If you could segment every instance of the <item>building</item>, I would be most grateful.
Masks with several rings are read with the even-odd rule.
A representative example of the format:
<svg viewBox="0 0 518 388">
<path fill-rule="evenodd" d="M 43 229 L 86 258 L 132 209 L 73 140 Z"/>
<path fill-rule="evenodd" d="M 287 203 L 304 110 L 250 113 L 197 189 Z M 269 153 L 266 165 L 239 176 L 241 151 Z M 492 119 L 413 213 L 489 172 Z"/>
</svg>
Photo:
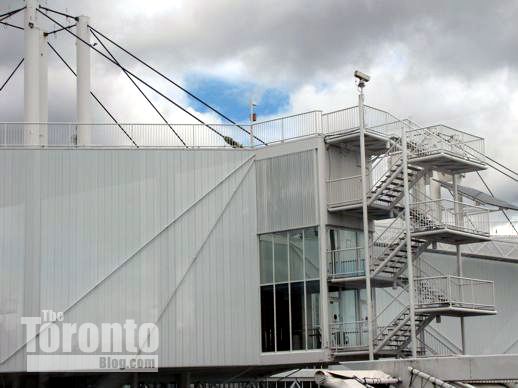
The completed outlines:
<svg viewBox="0 0 518 388">
<path fill-rule="evenodd" d="M 49 124 L 30 100 L 41 102 L 39 93 L 26 91 L 26 122 L 0 124 L 0 231 L 0 371 L 10 383 L 13 378 L 31 379 L 27 371 L 27 340 L 21 318 L 40 316 L 42 309 L 64 313 L 65 322 L 97 324 L 132 320 L 157 324 L 160 334 L 157 381 L 190 382 L 250 378 L 301 365 L 315 367 L 353 360 L 430 357 L 467 353 L 503 353 L 516 350 L 512 336 L 514 258 L 501 252 L 473 253 L 473 247 L 490 244 L 489 208 L 458 193 L 460 176 L 488 168 L 482 138 L 442 125 L 423 127 L 363 103 L 363 94 L 357 106 L 329 113 L 315 111 L 253 124 L 90 124 L 87 111 L 72 124 Z M 91 91 L 78 64 L 78 104 Z M 493 325 L 500 325 L 501 346 L 491 346 L 491 338 L 480 339 Z M 40 68 L 36 59 L 26 55 L 26 73 Z M 48 370 L 60 376 L 68 370 Z"/>
</svg>

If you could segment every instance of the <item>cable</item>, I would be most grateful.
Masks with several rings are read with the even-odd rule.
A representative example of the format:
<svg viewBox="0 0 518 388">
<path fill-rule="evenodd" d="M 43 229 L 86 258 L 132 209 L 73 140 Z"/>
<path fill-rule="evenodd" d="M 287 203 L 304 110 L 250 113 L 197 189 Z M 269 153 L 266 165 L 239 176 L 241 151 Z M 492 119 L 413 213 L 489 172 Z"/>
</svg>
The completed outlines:
<svg viewBox="0 0 518 388">
<path fill-rule="evenodd" d="M 136 148 L 140 148 L 139 147 L 132 137 L 128 134 L 125 130 L 118 122 L 115 118 L 102 103 L 92 91 L 90 91 L 91 96 L 92 96 L 101 107 L 108 115 L 118 126 L 122 131 L 129 139 L 135 146 Z M 60 54 L 51 44 L 52 43 L 47 42 L 47 43 L 52 50 L 65 65 L 77 78 L 77 74 Z"/>
<path fill-rule="evenodd" d="M 427 132 L 441 139 L 446 141 L 453 146 L 457 147 L 463 152 L 472 157 L 476 159 L 480 158 L 472 153 L 468 152 L 468 151 L 457 144 L 451 142 L 449 136 L 445 137 L 440 134 L 433 133 L 429 131 Z M 485 154 L 481 152 L 476 150 L 467 144 L 463 144 L 463 146 L 468 148 L 488 159 L 507 169 L 514 174 L 518 175 L 517 173 L 504 166 L 497 162 L 493 159 L 489 157 Z M 501 170 L 490 163 L 486 163 L 491 167 L 497 171 L 518 183 L 518 179 Z"/>
<path fill-rule="evenodd" d="M 48 8 L 40 5 L 39 8 L 52 13 L 63 16 L 67 18 L 71 18 L 77 21 L 78 19 L 78 17 L 65 13 Z"/>
<path fill-rule="evenodd" d="M 72 24 L 74 25 L 70 25 L 63 28 L 60 28 L 50 32 L 46 32 L 45 31 L 44 36 L 48 36 L 52 34 L 55 34 L 59 32 L 64 30 L 65 29 L 69 29 L 74 27 L 78 25 L 76 24 Z"/>
<path fill-rule="evenodd" d="M 245 129 L 237 124 L 232 120 L 218 110 L 213 107 L 181 86 L 177 83 L 162 73 L 157 70 L 141 59 L 126 49 L 109 38 L 93 27 L 89 26 L 92 31 L 94 31 L 111 43 L 130 56 L 175 86 L 203 105 L 219 115 L 226 120 L 235 125 L 245 132 L 250 135 L 250 132 Z M 254 135 L 254 138 L 259 141 L 264 145 L 268 144 Z"/>
<path fill-rule="evenodd" d="M 118 67 L 125 70 L 136 79 L 158 94 L 162 97 L 205 126 L 210 129 L 215 133 L 219 135 L 228 144 L 236 148 L 241 148 L 242 146 L 230 137 L 222 134 L 218 131 L 203 121 L 183 107 L 161 92 L 155 88 L 138 76 L 132 72 L 126 69 L 122 66 L 96 48 L 88 42 L 81 38 L 77 35 L 70 31 L 66 29 L 63 31 L 65 31 L 72 35 L 109 61 L 114 64 Z M 38 11 L 44 16 L 61 27 L 65 27 L 54 19 L 48 15 L 39 10 Z"/>
<path fill-rule="evenodd" d="M 174 129 L 168 122 L 167 120 L 156 107 L 148 97 L 142 90 L 128 73 L 123 69 L 123 71 L 132 83 L 152 107 L 155 111 L 169 127 L 176 136 L 185 147 L 188 148 L 187 144 L 184 141 Z M 90 31 L 95 38 L 110 56 L 110 57 L 120 65 L 120 64 L 111 52 L 107 48 L 104 44 L 99 38 L 94 31 Z"/>
<path fill-rule="evenodd" d="M 12 16 L 25 9 L 26 8 L 25 6 L 18 9 L 11 11 L 8 12 L 0 15 L 0 21 L 2 21 Z"/>
<path fill-rule="evenodd" d="M 465 146 L 469 148 L 473 151 L 483 156 L 491 161 L 495 163 L 499 166 L 505 169 L 513 174 L 518 175 L 518 173 L 492 158 L 481 152 L 466 144 L 464 144 Z"/>
<path fill-rule="evenodd" d="M 481 175 L 479 171 L 476 171 L 477 174 L 480 179 L 484 185 L 490 195 L 494 198 L 496 198 L 495 197 L 492 191 L 487 184 Z M 502 212 L 511 226 L 517 234 L 518 236 L 518 231 L 512 222 L 510 218 L 507 214 L 503 208 L 502 210 Z"/>
<path fill-rule="evenodd" d="M 22 64 L 24 62 L 24 58 L 23 57 L 13 70 L 5 81 L 0 88 L 0 90 L 1 92 L 14 75 L 18 69 Z"/>
<path fill-rule="evenodd" d="M 24 30 L 24 28 L 16 25 L 11 24 L 7 22 L 2 22 L 4 21 L 0 22 L 0 24 L 11 27 L 16 28 L 14 29 Z"/>
</svg>

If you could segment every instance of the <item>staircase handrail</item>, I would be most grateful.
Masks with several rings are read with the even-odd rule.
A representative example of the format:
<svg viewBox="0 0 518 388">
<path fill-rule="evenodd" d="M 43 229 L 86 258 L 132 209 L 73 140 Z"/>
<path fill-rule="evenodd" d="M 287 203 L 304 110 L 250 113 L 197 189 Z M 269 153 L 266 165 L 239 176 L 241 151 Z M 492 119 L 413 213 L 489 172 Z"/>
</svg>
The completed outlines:
<svg viewBox="0 0 518 388">
<path fill-rule="evenodd" d="M 407 286 L 401 288 L 400 292 L 395 296 L 391 295 L 393 298 L 391 302 L 387 304 L 381 312 L 376 315 L 376 323 L 380 317 L 381 317 L 383 313 L 388 310 L 388 308 L 392 306 L 395 302 L 397 302 L 403 306 L 408 307 L 399 300 L 399 298 L 403 293 L 408 291 L 408 285 L 405 285 Z M 390 295 L 386 290 L 382 288 L 386 293 Z M 397 316 L 401 315 L 399 313 Z"/>
<path fill-rule="evenodd" d="M 456 344 L 446 336 L 432 326 L 427 326 L 424 330 L 425 333 L 428 334 L 444 346 L 454 354 L 460 354 L 462 353 L 462 349 Z"/>
<path fill-rule="evenodd" d="M 391 168 L 397 165 L 402 159 L 402 154 L 401 147 L 396 141 L 385 154 L 374 163 L 370 169 L 370 177 L 376 179 L 369 189 L 370 194 L 375 194 L 377 190 L 375 190 L 378 186 L 381 181 L 385 178 L 390 177 L 391 173 Z M 394 161 L 388 161 L 389 158 L 397 153 L 397 157 Z M 386 160 L 389 166 L 385 168 L 385 166 L 381 167 Z M 379 169 L 382 172 L 378 172 Z M 399 150 L 398 152 L 395 150 Z"/>
</svg>

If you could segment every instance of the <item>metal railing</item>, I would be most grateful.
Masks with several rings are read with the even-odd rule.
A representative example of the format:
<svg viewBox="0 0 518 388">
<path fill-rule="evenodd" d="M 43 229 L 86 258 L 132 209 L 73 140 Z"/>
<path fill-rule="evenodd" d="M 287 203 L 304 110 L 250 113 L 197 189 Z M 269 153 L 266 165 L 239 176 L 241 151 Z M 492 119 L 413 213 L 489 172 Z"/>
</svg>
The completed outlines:
<svg viewBox="0 0 518 388">
<path fill-rule="evenodd" d="M 186 146 L 194 148 L 224 148 L 248 146 L 251 137 L 243 130 L 249 131 L 249 126 L 244 126 L 220 124 L 211 124 L 207 125 L 197 124 L 136 124 L 132 123 L 108 124 L 47 123 L 46 123 L 1 123 L 0 128 L 0 145 L 18 147 L 44 145 L 50 147 L 119 147 L 124 148 L 135 147 L 133 141 L 140 147 L 184 148 Z M 78 136 L 81 131 L 89 132 L 87 144 L 78 146 Z M 25 139 L 28 131 L 36 132 L 38 141 L 34 143 L 28 143 Z M 183 140 L 183 144 L 179 137 Z"/>
<path fill-rule="evenodd" d="M 350 322 L 330 323 L 330 349 L 337 350 L 359 347 L 363 347 L 368 345 L 368 324 L 366 320 L 362 321 Z"/>
<path fill-rule="evenodd" d="M 484 162 L 484 139 L 480 137 L 443 125 L 437 125 L 428 127 L 411 130 L 407 132 L 408 142 L 410 146 L 414 145 L 413 153 L 413 157 L 421 157 L 435 154 L 443 152 L 447 153 L 478 162 Z"/>
<path fill-rule="evenodd" d="M 369 132 L 388 137 L 400 137 L 402 129 L 408 130 L 416 128 L 410 125 L 408 120 L 400 120 L 388 112 L 372 107 L 366 105 L 364 111 L 365 128 Z M 359 129 L 359 115 L 358 106 L 354 106 L 347 108 L 338 110 L 322 114 L 322 129 L 324 134 L 331 134 L 339 132 L 355 131 Z"/>
<path fill-rule="evenodd" d="M 372 266 L 376 265 L 378 261 L 390 253 L 405 237 L 405 226 L 403 216 L 403 214 L 398 215 L 390 224 L 383 229 L 381 233 L 375 234 L 371 250 L 371 260 Z"/>
<path fill-rule="evenodd" d="M 446 306 L 467 308 L 481 310 L 495 311 L 494 281 L 475 279 L 450 275 L 419 278 L 415 279 L 415 287 L 417 292 L 415 293 L 416 307 L 421 309 Z"/>
<path fill-rule="evenodd" d="M 376 159 L 370 168 L 368 174 L 369 187 L 368 198 L 374 200 L 379 191 L 382 189 L 383 185 L 390 176 L 401 164 L 401 152 L 398 144 L 396 142 L 386 153 Z M 356 175 L 343 178 L 330 179 L 327 181 L 328 201 L 328 206 L 346 206 L 349 204 L 355 204 L 361 201 L 362 195 L 361 185 L 362 179 L 362 175 Z"/>
<path fill-rule="evenodd" d="M 354 204 L 362 200 L 362 187 L 361 183 L 362 179 L 361 175 L 357 175 L 344 178 L 331 179 L 327 181 L 328 199 L 328 206 L 338 206 L 342 205 L 345 206 L 349 204 Z"/>
<path fill-rule="evenodd" d="M 316 134 L 322 133 L 322 111 L 311 111 L 303 113 L 255 123 L 251 126 L 254 136 L 268 144 L 283 142 L 287 140 L 310 136 Z M 259 146 L 264 145 L 257 140 L 254 140 L 254 145 Z"/>
<path fill-rule="evenodd" d="M 359 247 L 349 248 L 327 251 L 328 259 L 328 274 L 332 277 L 348 277 L 361 276 L 365 275 L 364 249 Z"/>
<path fill-rule="evenodd" d="M 420 355 L 425 357 L 429 356 L 449 356 L 458 354 L 462 354 L 462 349 L 455 344 L 450 340 L 435 329 L 428 325 L 416 338 L 421 345 L 424 353 Z"/>
<path fill-rule="evenodd" d="M 411 203 L 410 208 L 412 215 L 414 232 L 421 232 L 447 228 L 469 233 L 472 233 L 485 236 L 489 236 L 490 231 L 489 218 L 489 209 L 447 199 L 440 199 Z"/>
</svg>

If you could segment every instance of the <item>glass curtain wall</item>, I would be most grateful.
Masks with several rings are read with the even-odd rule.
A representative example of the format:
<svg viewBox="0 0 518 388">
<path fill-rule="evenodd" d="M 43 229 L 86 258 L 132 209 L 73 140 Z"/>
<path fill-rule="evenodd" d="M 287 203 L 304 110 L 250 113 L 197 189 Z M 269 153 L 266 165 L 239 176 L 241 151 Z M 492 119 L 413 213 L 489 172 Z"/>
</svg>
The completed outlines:
<svg viewBox="0 0 518 388">
<path fill-rule="evenodd" d="M 261 280 L 261 296 L 262 352 L 316 349 L 321 347 L 321 342 L 319 326 L 320 322 L 320 286 L 319 282 L 320 270 L 318 228 L 309 228 L 263 235 L 259 236 Z"/>
</svg>

